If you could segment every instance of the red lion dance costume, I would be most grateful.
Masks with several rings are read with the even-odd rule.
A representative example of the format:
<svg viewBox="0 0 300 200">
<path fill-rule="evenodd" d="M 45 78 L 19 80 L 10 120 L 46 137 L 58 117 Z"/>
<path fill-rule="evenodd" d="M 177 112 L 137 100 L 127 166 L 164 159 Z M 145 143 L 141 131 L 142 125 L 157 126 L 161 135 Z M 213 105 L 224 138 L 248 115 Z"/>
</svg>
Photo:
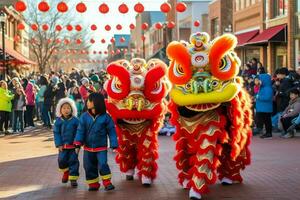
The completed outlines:
<svg viewBox="0 0 300 200">
<path fill-rule="evenodd" d="M 185 188 L 190 190 L 189 194 L 191 199 L 201 199 L 201 194 L 208 192 L 208 185 L 216 182 L 217 177 L 216 173 L 223 184 L 230 184 L 243 181 L 240 172 L 246 165 L 250 164 L 250 153 L 248 148 L 250 143 L 252 116 L 250 99 L 246 91 L 242 88 L 243 84 L 241 78 L 237 76 L 240 64 L 240 60 L 233 51 L 237 43 L 236 39 L 233 35 L 227 34 L 217 38 L 213 41 L 209 42 L 209 35 L 205 33 L 196 33 L 190 36 L 190 43 L 182 42 L 173 42 L 168 45 L 167 50 L 167 55 L 171 61 L 168 75 L 173 87 L 170 93 L 171 101 L 169 108 L 172 114 L 171 122 L 176 126 L 176 132 L 174 136 L 176 143 L 176 156 L 174 157 L 179 173 L 178 177 L 181 185 Z"/>
<path fill-rule="evenodd" d="M 115 122 L 118 136 L 119 147 L 116 160 L 120 167 L 121 172 L 126 173 L 126 180 L 133 180 L 134 171 L 137 167 L 139 179 L 140 177 L 143 185 L 150 185 L 155 178 L 157 172 L 158 146 L 157 135 L 162 125 L 167 108 L 167 104 L 165 98 L 170 87 L 166 77 L 167 66 L 161 61 L 157 59 L 153 59 L 147 62 L 143 59 L 132 59 L 130 63 L 125 60 L 120 60 L 113 63 L 107 67 L 107 71 L 111 78 L 106 83 L 106 90 L 108 94 L 107 108 Z"/>
</svg>

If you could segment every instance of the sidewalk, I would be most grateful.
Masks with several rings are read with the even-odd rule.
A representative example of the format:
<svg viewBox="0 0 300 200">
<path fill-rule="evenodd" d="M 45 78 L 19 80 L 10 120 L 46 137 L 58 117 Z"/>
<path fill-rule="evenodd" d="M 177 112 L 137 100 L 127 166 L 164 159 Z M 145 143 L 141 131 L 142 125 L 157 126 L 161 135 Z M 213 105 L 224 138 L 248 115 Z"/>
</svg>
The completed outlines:
<svg viewBox="0 0 300 200">
<path fill-rule="evenodd" d="M 113 175 L 113 182 L 116 186 L 116 190 L 111 192 L 105 192 L 102 187 L 99 192 L 88 192 L 85 184 L 84 173 L 81 162 L 81 174 L 78 188 L 74 189 L 60 183 L 60 174 L 57 169 L 57 151 L 54 147 L 52 134 L 45 129 L 35 132 L 27 133 L 23 135 L 16 135 L 0 137 L 0 198 L 5 199 L 22 199 L 26 200 L 43 199 L 102 199 L 131 200 L 164 200 L 168 199 L 179 200 L 188 199 L 188 191 L 182 190 L 178 184 L 176 179 L 177 175 L 175 164 L 172 159 L 174 155 L 174 143 L 171 137 L 163 136 L 159 137 L 160 147 L 159 172 L 158 177 L 151 189 L 142 187 L 139 181 L 127 182 L 124 176 L 120 174 L 118 166 L 114 163 L 114 153 L 109 154 L 109 160 Z M 276 200 L 291 200 L 300 199 L 300 136 L 293 139 L 282 139 L 276 136 L 271 140 L 263 140 L 257 137 L 254 137 L 251 145 L 253 158 L 252 164 L 243 172 L 244 180 L 243 184 L 226 187 L 217 184 L 210 187 L 211 193 L 204 196 L 204 199 L 214 200 L 225 199 L 240 199 L 251 200 L 255 199 Z"/>
</svg>

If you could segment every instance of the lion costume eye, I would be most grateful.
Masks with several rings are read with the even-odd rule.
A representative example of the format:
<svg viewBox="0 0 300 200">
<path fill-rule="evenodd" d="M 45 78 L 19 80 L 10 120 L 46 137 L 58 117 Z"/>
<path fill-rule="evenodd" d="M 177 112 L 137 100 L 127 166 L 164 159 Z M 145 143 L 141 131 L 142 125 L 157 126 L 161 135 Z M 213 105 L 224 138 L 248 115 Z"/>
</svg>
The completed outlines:
<svg viewBox="0 0 300 200">
<path fill-rule="evenodd" d="M 174 61 L 174 65 L 173 72 L 176 77 L 182 77 L 184 75 L 184 71 L 181 65 L 176 63 L 176 61 Z"/>
<path fill-rule="evenodd" d="M 112 85 L 111 83 L 111 88 L 114 93 L 121 93 L 122 92 L 121 88 L 121 84 L 117 78 L 113 78 Z"/>
<path fill-rule="evenodd" d="M 231 67 L 232 62 L 231 61 L 229 57 L 227 56 L 225 56 L 225 57 L 221 59 L 219 67 L 220 71 L 225 72 L 229 71 Z"/>
</svg>

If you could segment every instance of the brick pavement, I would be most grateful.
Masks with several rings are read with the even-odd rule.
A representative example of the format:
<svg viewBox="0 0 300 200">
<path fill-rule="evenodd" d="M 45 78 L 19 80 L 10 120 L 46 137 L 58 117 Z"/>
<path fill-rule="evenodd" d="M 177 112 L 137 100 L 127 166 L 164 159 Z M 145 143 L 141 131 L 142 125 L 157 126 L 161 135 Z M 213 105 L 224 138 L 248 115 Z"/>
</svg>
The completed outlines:
<svg viewBox="0 0 300 200">
<path fill-rule="evenodd" d="M 159 137 L 160 147 L 159 172 L 158 178 L 150 189 L 142 187 L 139 181 L 126 182 L 124 176 L 120 174 L 119 170 L 113 159 L 114 155 L 110 153 L 110 161 L 113 174 L 113 182 L 116 186 L 116 190 L 111 192 L 106 192 L 102 189 L 97 192 L 88 192 L 84 180 L 84 172 L 81 165 L 81 175 L 78 188 L 74 189 L 60 183 L 60 175 L 57 169 L 57 162 L 56 149 L 54 148 L 52 134 L 43 129 L 23 135 L 0 137 L 0 199 L 24 199 L 28 200 L 43 199 L 91 199 L 146 200 L 163 200 L 167 199 L 182 200 L 187 199 L 188 192 L 181 189 L 177 183 L 176 177 L 177 171 L 172 158 L 174 154 L 174 144 L 170 137 L 163 136 Z M 226 187 L 217 184 L 210 187 L 211 193 L 204 196 L 204 199 L 212 200 L 227 199 L 236 199 L 289 200 L 300 199 L 300 137 L 286 140 L 276 137 L 271 140 L 264 140 L 254 137 L 252 144 L 252 150 L 253 158 L 252 165 L 246 169 L 243 173 L 245 180 L 243 184 Z"/>
</svg>

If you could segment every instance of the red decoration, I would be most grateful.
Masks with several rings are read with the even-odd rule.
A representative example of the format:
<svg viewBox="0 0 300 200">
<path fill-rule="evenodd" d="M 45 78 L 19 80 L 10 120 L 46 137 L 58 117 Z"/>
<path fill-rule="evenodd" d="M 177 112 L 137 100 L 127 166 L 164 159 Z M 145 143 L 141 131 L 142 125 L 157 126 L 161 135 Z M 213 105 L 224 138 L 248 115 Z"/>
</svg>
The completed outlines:
<svg viewBox="0 0 300 200">
<path fill-rule="evenodd" d="M 61 43 L 61 40 L 60 39 L 56 39 L 56 43 L 59 44 Z"/>
<path fill-rule="evenodd" d="M 38 30 L 38 26 L 35 24 L 33 24 L 32 23 L 31 28 L 33 31 L 37 31 Z"/>
<path fill-rule="evenodd" d="M 121 52 L 120 49 L 117 49 L 116 52 L 116 54 L 119 54 Z"/>
<path fill-rule="evenodd" d="M 21 36 L 18 35 L 14 36 L 14 40 L 15 42 L 19 42 L 21 38 L 19 37 Z"/>
<path fill-rule="evenodd" d="M 38 8 L 41 12 L 45 12 L 49 11 L 50 7 L 48 3 L 45 1 L 43 1 L 38 4 Z"/>
<path fill-rule="evenodd" d="M 50 39 L 47 40 L 48 44 L 49 44 L 53 41 Z"/>
<path fill-rule="evenodd" d="M 126 41 L 124 37 L 121 37 L 120 40 L 121 43 L 124 43 Z"/>
<path fill-rule="evenodd" d="M 130 26 L 129 26 L 131 30 L 135 29 L 135 25 L 134 24 L 130 24 Z"/>
<path fill-rule="evenodd" d="M 106 42 L 104 38 L 103 40 L 102 38 L 101 43 L 105 43 Z"/>
<path fill-rule="evenodd" d="M 81 31 L 82 29 L 83 28 L 79 25 L 76 25 L 75 28 L 77 31 Z"/>
<path fill-rule="evenodd" d="M 67 25 L 67 27 L 66 27 L 68 31 L 72 31 L 73 30 L 73 26 L 71 25 Z"/>
<path fill-rule="evenodd" d="M 114 55 L 115 53 L 113 49 L 111 52 L 111 55 Z"/>
<path fill-rule="evenodd" d="M 49 27 L 47 24 L 43 24 L 45 25 L 42 25 L 42 29 L 45 31 L 46 31 L 50 28 Z"/>
<path fill-rule="evenodd" d="M 169 21 L 167 24 L 167 27 L 171 29 L 175 27 L 175 23 L 173 21 Z"/>
<path fill-rule="evenodd" d="M 97 31 L 97 27 L 94 23 L 92 26 L 91 24 L 91 30 L 95 31 L 96 29 Z"/>
<path fill-rule="evenodd" d="M 115 38 L 113 36 L 110 41 L 111 43 L 115 43 Z"/>
<path fill-rule="evenodd" d="M 25 25 L 22 23 L 21 23 L 17 25 L 17 29 L 20 30 L 24 30 L 25 29 Z"/>
<path fill-rule="evenodd" d="M 142 41 L 145 41 L 146 39 L 146 37 L 144 35 L 141 37 Z"/>
<path fill-rule="evenodd" d="M 105 28 L 106 31 L 110 31 L 111 30 L 111 26 L 110 25 L 106 25 Z"/>
<path fill-rule="evenodd" d="M 93 40 L 92 38 L 90 41 L 91 44 L 94 44 L 95 42 L 94 38 Z"/>
<path fill-rule="evenodd" d="M 26 10 L 27 8 L 26 4 L 25 3 L 25 2 L 19 0 L 19 2 L 18 0 L 15 4 L 15 8 L 18 12 L 22 12 Z"/>
<path fill-rule="evenodd" d="M 77 12 L 82 13 L 86 12 L 87 8 L 85 4 L 81 2 L 82 3 L 78 3 L 76 6 L 76 8 Z"/>
<path fill-rule="evenodd" d="M 200 22 L 201 21 L 198 20 L 194 21 L 194 25 L 195 27 L 199 27 L 200 26 Z"/>
<path fill-rule="evenodd" d="M 77 44 L 81 44 L 82 42 L 82 40 L 81 39 L 77 39 L 76 42 Z"/>
<path fill-rule="evenodd" d="M 144 12 L 144 8 L 143 4 L 139 3 L 137 3 L 136 5 L 135 3 L 134 9 L 137 13 L 141 13 Z"/>
<path fill-rule="evenodd" d="M 179 2 L 178 4 L 177 2 L 176 9 L 178 12 L 184 12 L 185 11 L 187 7 L 185 3 L 181 2 Z"/>
<path fill-rule="evenodd" d="M 148 29 L 148 24 L 147 23 L 143 23 L 142 26 L 143 31 L 144 30 Z"/>
<path fill-rule="evenodd" d="M 102 54 L 102 51 L 99 51 L 98 54 Z"/>
<path fill-rule="evenodd" d="M 105 51 L 104 50 L 104 54 L 107 54 L 109 52 Z"/>
<path fill-rule="evenodd" d="M 97 54 L 97 52 L 95 51 L 93 51 L 93 54 Z"/>
<path fill-rule="evenodd" d="M 68 39 L 65 39 L 64 42 L 64 44 L 68 45 L 70 42 Z"/>
<path fill-rule="evenodd" d="M 168 13 L 171 9 L 171 5 L 168 3 L 167 2 L 163 3 L 160 7 L 160 10 L 165 13 Z"/>
<path fill-rule="evenodd" d="M 109 8 L 107 4 L 104 3 L 100 5 L 99 8 L 99 12 L 105 14 L 109 12 Z"/>
<path fill-rule="evenodd" d="M 68 7 L 66 3 L 62 1 L 63 2 L 59 2 L 57 5 L 57 9 L 58 11 L 63 13 L 68 11 Z"/>
<path fill-rule="evenodd" d="M 157 29 L 160 29 L 164 26 L 159 22 L 158 21 L 155 25 L 156 30 Z"/>
<path fill-rule="evenodd" d="M 62 30 L 62 26 L 60 25 L 56 25 L 56 31 L 61 31 Z"/>
<path fill-rule="evenodd" d="M 123 14 L 126 14 L 129 10 L 127 5 L 123 3 L 123 5 L 122 3 L 119 7 L 119 12 Z"/>
<path fill-rule="evenodd" d="M 116 27 L 117 30 L 121 30 L 122 28 L 122 27 L 119 23 Z"/>
</svg>

